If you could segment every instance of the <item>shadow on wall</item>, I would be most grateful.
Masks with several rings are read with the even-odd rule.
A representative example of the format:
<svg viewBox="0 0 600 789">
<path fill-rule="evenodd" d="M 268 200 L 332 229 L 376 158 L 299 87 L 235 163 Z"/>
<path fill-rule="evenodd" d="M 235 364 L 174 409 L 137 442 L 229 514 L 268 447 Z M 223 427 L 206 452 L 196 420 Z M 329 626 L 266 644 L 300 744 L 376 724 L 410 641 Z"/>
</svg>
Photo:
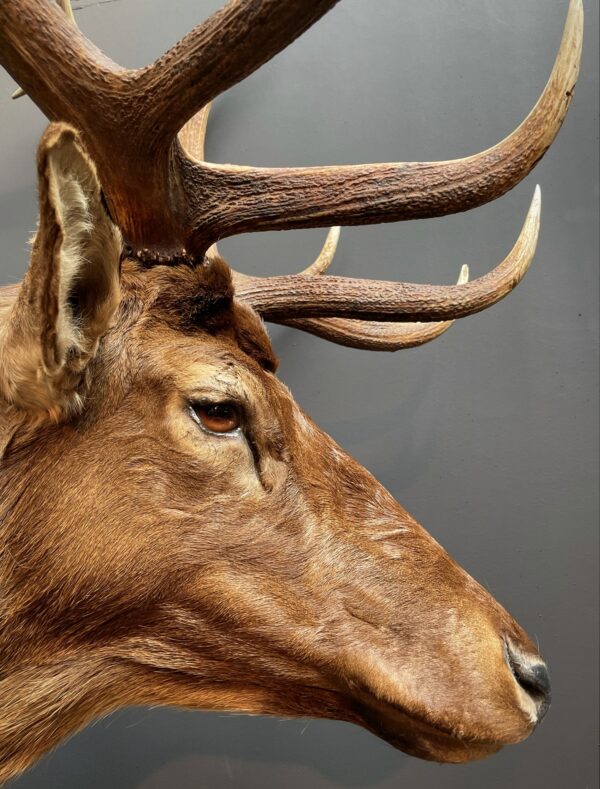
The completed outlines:
<svg viewBox="0 0 600 789">
<path fill-rule="evenodd" d="M 89 727 L 42 761 L 28 774 L 10 785 L 16 789 L 107 789 L 216 789 L 227 787 L 242 789 L 261 789 L 284 786 L 288 789 L 390 789 L 398 786 L 401 770 L 410 759 L 355 725 L 327 721 L 293 720 L 179 711 L 162 709 L 149 712 L 138 707 L 117 713 Z M 367 760 L 365 738 L 369 739 Z"/>
<path fill-rule="evenodd" d="M 335 398 L 319 404 L 326 418 L 310 413 L 320 427 L 341 444 L 346 451 L 352 446 L 352 454 L 411 512 L 402 494 L 419 479 L 431 479 L 431 470 L 441 433 L 445 430 L 442 411 L 438 404 L 440 387 L 439 368 L 450 358 L 448 337 L 441 337 L 433 344 L 391 355 L 388 371 L 382 370 L 376 358 L 362 359 L 363 373 L 357 377 L 355 350 L 336 348 L 335 354 L 312 345 L 321 341 L 311 338 L 307 347 L 315 349 L 315 357 L 308 361 L 309 373 L 315 381 L 322 375 L 325 382 L 335 380 L 340 394 L 351 388 L 361 405 L 360 411 L 346 407 Z M 281 364 L 279 376 L 296 396 L 296 391 L 306 391 L 307 366 L 298 363 L 298 331 L 292 328 L 267 325 Z M 371 390 L 375 379 L 380 391 L 375 393 Z M 409 366 L 407 354 L 417 354 L 412 360 Z M 393 441 L 386 440 L 393 426 Z M 410 369 L 410 376 L 403 375 L 401 371 Z"/>
</svg>

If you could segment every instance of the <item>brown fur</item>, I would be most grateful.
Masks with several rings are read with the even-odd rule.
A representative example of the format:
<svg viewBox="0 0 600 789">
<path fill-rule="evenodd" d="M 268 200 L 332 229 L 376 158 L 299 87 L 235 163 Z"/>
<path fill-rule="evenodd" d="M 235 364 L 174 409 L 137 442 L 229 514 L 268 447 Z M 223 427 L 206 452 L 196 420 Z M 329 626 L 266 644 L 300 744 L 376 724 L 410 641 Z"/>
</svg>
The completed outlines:
<svg viewBox="0 0 600 789">
<path fill-rule="evenodd" d="M 497 602 L 465 573 L 372 476 L 313 424 L 274 375 L 277 363 L 261 320 L 246 306 L 236 302 L 226 263 L 145 267 L 135 260 L 123 261 L 118 304 L 104 320 L 102 332 L 85 319 L 80 325 L 83 354 L 68 385 L 50 385 L 42 364 L 27 364 L 16 397 L 8 379 L 16 356 L 6 337 L 25 336 L 32 358 L 39 359 L 51 334 L 56 349 L 56 312 L 44 312 L 46 330 L 40 332 L 38 302 L 27 296 L 43 272 L 51 282 L 57 271 L 56 243 L 47 240 L 57 228 L 41 222 L 29 275 L 21 289 L 0 289 L 0 498 L 0 781 L 15 775 L 59 741 L 94 718 L 128 704 L 168 704 L 209 709 L 337 718 L 359 723 L 408 752 L 429 759 L 458 762 L 482 757 L 527 736 L 533 728 L 530 701 L 516 682 L 504 658 L 507 637 L 535 656 L 531 641 Z M 237 401 L 244 413 L 242 434 L 221 436 L 206 434 L 193 420 L 188 405 L 198 399 Z M 87 288 L 88 314 L 97 314 L 93 288 Z M 74 354 L 57 355 L 56 365 L 68 365 Z M 29 384 L 45 394 L 28 398 Z M 46 137 L 41 160 L 54 143 Z"/>
</svg>

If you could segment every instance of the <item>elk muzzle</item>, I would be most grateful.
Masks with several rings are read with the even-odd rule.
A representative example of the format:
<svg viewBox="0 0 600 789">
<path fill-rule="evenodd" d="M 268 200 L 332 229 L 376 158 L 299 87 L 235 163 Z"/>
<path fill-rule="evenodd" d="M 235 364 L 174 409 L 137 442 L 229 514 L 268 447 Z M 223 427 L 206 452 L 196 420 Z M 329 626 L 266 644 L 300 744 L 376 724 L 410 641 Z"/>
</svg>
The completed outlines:
<svg viewBox="0 0 600 789">
<path fill-rule="evenodd" d="M 547 712 L 550 702 L 549 672 L 531 640 L 504 608 L 462 569 L 365 469 L 357 464 L 327 437 L 329 451 L 319 451 L 325 462 L 303 492 L 307 500 L 314 503 L 313 512 L 321 523 L 335 524 L 335 565 L 328 558 L 319 576 L 321 585 L 329 589 L 329 602 L 318 602 L 326 611 L 327 631 L 334 647 L 331 676 L 342 683 L 350 715 L 357 716 L 366 727 L 400 749 L 422 758 L 448 762 L 460 762 L 486 757 L 506 744 L 515 743 L 529 736 Z M 332 477 L 337 476 L 336 495 L 329 494 L 329 507 L 324 506 L 324 487 L 333 490 Z M 326 557 L 327 549 L 323 547 L 318 554 Z"/>
</svg>

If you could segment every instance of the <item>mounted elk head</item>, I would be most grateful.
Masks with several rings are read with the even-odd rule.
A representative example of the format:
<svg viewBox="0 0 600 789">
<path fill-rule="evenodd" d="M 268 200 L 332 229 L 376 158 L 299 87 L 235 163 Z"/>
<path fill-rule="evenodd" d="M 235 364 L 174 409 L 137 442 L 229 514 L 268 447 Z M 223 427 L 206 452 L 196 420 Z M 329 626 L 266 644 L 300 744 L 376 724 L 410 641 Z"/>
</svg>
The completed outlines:
<svg viewBox="0 0 600 789">
<path fill-rule="evenodd" d="M 495 304 L 522 279 L 535 252 L 541 201 L 537 190 L 521 234 L 503 263 L 481 279 L 445 287 L 322 276 L 334 252 L 338 230 L 333 228 L 320 258 L 301 275 L 259 279 L 232 273 L 213 245 L 221 237 L 250 231 L 373 223 L 444 215 L 477 206 L 510 190 L 539 162 L 563 122 L 576 81 L 583 28 L 581 0 L 572 0 L 561 47 L 550 79 L 536 107 L 518 129 L 491 150 L 458 161 L 283 169 L 265 169 L 207 164 L 202 153 L 209 102 L 281 50 L 334 5 L 336 0 L 233 0 L 149 67 L 128 72 L 101 55 L 52 0 L 4 0 L 0 5 L 0 61 L 53 122 L 42 138 L 38 153 L 39 223 L 27 276 L 21 285 L 0 290 L 0 780 L 13 776 L 61 739 L 97 716 L 128 704 L 169 704 L 208 709 L 336 718 L 359 723 L 410 754 L 453 763 L 483 757 L 530 734 L 549 706 L 548 673 L 532 641 L 501 606 L 462 570 L 375 480 L 305 416 L 275 374 L 277 362 L 260 318 L 296 327 L 353 347 L 390 350 L 421 344 L 442 333 L 452 321 Z"/>
</svg>

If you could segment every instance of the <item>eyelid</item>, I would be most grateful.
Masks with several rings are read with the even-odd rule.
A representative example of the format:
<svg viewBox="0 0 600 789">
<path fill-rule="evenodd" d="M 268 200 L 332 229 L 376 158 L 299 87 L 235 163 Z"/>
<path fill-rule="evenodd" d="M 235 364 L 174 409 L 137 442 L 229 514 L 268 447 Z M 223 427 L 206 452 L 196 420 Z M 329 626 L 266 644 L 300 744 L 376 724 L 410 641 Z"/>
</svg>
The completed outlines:
<svg viewBox="0 0 600 789">
<path fill-rule="evenodd" d="M 188 398 L 191 402 L 208 403 L 223 403 L 228 402 L 240 405 L 242 407 L 243 392 L 240 392 L 239 386 L 235 385 L 233 381 L 230 382 L 226 379 L 222 380 L 218 380 L 202 385 L 197 385 L 187 391 Z"/>
</svg>

